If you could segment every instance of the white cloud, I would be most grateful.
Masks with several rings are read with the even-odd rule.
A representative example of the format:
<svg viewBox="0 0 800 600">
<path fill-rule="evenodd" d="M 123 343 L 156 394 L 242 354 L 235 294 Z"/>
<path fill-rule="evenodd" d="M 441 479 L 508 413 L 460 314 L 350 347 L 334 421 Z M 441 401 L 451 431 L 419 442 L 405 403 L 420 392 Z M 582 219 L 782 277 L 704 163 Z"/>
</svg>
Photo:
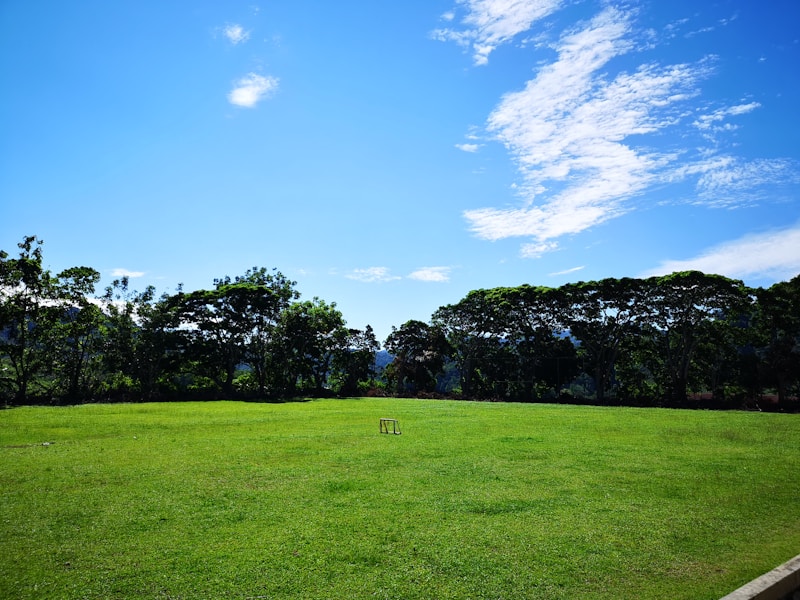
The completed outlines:
<svg viewBox="0 0 800 600">
<path fill-rule="evenodd" d="M 559 247 L 557 242 L 535 242 L 533 243 L 527 243 L 522 245 L 520 249 L 520 256 L 523 258 L 540 258 L 543 254 L 554 251 Z"/>
<path fill-rule="evenodd" d="M 696 178 L 696 203 L 717 207 L 733 207 L 759 203 L 765 195 L 764 189 L 769 185 L 774 194 L 775 188 L 784 185 L 800 184 L 800 167 L 796 162 L 786 159 L 762 159 L 746 160 L 733 156 L 712 153 L 702 159 L 675 169 L 667 180 L 674 181 L 689 178 Z"/>
<path fill-rule="evenodd" d="M 728 131 L 737 127 L 730 124 L 722 125 L 717 125 L 718 122 L 722 121 L 730 116 L 737 116 L 751 112 L 761 106 L 759 102 L 750 102 L 750 103 L 720 108 L 708 114 L 700 115 L 694 122 L 695 127 L 704 132 L 724 131 Z"/>
<path fill-rule="evenodd" d="M 438 267 L 423 267 L 411 273 L 408 277 L 419 281 L 430 282 L 449 282 L 451 267 L 436 266 Z"/>
<path fill-rule="evenodd" d="M 485 133 L 505 146 L 521 177 L 513 186 L 520 200 L 518 205 L 472 209 L 462 213 L 472 233 L 487 241 L 522 236 L 531 240 L 520 248 L 522 257 L 537 258 L 558 248 L 558 238 L 578 233 L 637 208 L 652 190 L 678 183 L 695 185 L 693 197 L 688 199 L 682 186 L 671 201 L 689 201 L 713 207 L 730 207 L 756 203 L 786 185 L 800 183 L 800 169 L 795 161 L 783 159 L 745 159 L 721 153 L 718 138 L 737 129 L 730 119 L 758 110 L 760 103 L 745 100 L 731 106 L 697 109 L 689 103 L 700 95 L 700 83 L 713 74 L 717 60 L 714 54 L 686 64 L 645 63 L 628 70 L 615 70 L 622 56 L 653 49 L 656 38 L 651 30 L 637 29 L 634 22 L 635 10 L 627 11 L 609 4 L 591 20 L 563 33 L 557 42 L 550 45 L 557 58 L 541 64 L 523 89 L 505 94 L 486 120 Z M 462 30 L 438 30 L 439 39 L 451 39 L 474 48 L 476 62 L 485 62 L 493 48 L 532 26 L 537 16 L 558 9 L 558 1 L 526 2 L 520 0 L 457 0 L 469 12 L 462 22 L 472 26 Z M 480 149 L 479 143 L 456 144 L 456 148 L 470 152 Z M 662 145 L 669 131 L 671 147 Z"/>
<path fill-rule="evenodd" d="M 127 269 L 121 268 L 116 268 L 111 271 L 111 275 L 114 277 L 118 277 L 139 278 L 144 276 L 146 272 L 136 271 L 132 271 Z"/>
<path fill-rule="evenodd" d="M 387 282 L 401 279 L 402 277 L 390 275 L 390 270 L 386 267 L 368 267 L 370 268 L 356 269 L 346 275 L 347 278 L 363 282 L 371 283 L 376 282 Z"/>
<path fill-rule="evenodd" d="M 561 271 L 550 273 L 549 276 L 558 276 L 565 275 L 577 272 L 582 270 L 586 267 L 584 266 L 579 266 Z"/>
<path fill-rule="evenodd" d="M 230 103 L 241 107 L 252 108 L 260 101 L 272 94 L 278 87 L 279 80 L 274 77 L 265 77 L 251 72 L 236 82 L 234 87 L 228 95 L 228 99 Z"/>
<path fill-rule="evenodd" d="M 711 274 L 717 274 L 739 279 L 748 278 L 773 278 L 777 280 L 787 280 L 800 273 L 800 225 L 794 227 L 750 235 L 715 246 L 696 257 L 684 260 L 666 260 L 658 267 L 643 274 L 644 277 L 671 273 L 676 271 L 697 270 Z"/>
<path fill-rule="evenodd" d="M 704 65 L 675 65 L 663 67 L 647 63 L 632 73 L 622 72 L 609 81 L 603 73 L 610 60 L 632 49 L 631 26 L 626 15 L 613 8 L 607 8 L 583 29 L 565 34 L 558 46 L 558 60 L 541 68 L 522 91 L 506 94 L 488 118 L 487 129 L 508 148 L 524 180 L 520 190 L 524 205 L 517 208 L 484 208 L 464 212 L 471 229 L 481 238 L 494 240 L 515 236 L 533 237 L 535 242 L 522 247 L 523 256 L 536 257 L 557 247 L 553 240 L 563 235 L 577 233 L 629 210 L 624 201 L 639 194 L 657 179 L 657 173 L 673 157 L 640 151 L 625 143 L 629 136 L 656 132 L 675 123 L 679 114 L 675 105 L 693 94 L 693 85 L 708 71 Z"/>
<path fill-rule="evenodd" d="M 238 24 L 228 24 L 223 29 L 223 33 L 230 42 L 235 45 L 242 43 L 248 40 L 251 33 Z"/>
<path fill-rule="evenodd" d="M 559 9 L 564 0 L 457 0 L 458 4 L 466 7 L 467 13 L 462 22 L 464 29 L 458 30 L 449 28 L 436 30 L 432 33 L 434 38 L 444 41 L 454 41 L 461 45 L 472 47 L 474 64 L 485 65 L 491 52 L 499 46 L 510 41 L 517 35 L 528 30 L 534 22 L 546 17 Z M 455 13 L 445 13 L 444 20 L 453 20 Z"/>
</svg>

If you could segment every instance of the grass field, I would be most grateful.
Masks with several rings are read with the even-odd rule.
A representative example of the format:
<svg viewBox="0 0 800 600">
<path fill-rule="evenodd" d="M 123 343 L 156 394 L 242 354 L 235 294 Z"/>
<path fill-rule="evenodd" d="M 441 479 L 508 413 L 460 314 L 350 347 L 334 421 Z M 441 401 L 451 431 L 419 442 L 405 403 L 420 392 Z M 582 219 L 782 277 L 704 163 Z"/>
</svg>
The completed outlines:
<svg viewBox="0 0 800 600">
<path fill-rule="evenodd" d="M 800 552 L 800 415 L 375 399 L 276 404 L 224 402 L 25 408 L 0 411 L 0 598 L 357 598 L 716 599 Z M 402 436 L 379 434 L 379 417 L 399 418 Z"/>
</svg>

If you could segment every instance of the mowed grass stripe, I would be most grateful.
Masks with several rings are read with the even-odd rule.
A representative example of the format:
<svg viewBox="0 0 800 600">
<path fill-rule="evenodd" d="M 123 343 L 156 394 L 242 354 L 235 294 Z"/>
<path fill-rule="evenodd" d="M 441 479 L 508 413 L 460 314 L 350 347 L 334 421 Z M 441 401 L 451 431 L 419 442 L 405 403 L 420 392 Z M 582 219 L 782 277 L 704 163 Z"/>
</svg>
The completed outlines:
<svg viewBox="0 0 800 600">
<path fill-rule="evenodd" d="M 2 523 L 0 527 L 0 598 L 658 598 L 715 599 L 800 552 L 800 419 L 795 415 L 384 399 L 358 399 L 276 404 L 226 402 L 80 406 L 65 408 L 21 408 L 0 412 Z M 379 417 L 398 418 L 403 435 L 380 435 Z"/>
</svg>

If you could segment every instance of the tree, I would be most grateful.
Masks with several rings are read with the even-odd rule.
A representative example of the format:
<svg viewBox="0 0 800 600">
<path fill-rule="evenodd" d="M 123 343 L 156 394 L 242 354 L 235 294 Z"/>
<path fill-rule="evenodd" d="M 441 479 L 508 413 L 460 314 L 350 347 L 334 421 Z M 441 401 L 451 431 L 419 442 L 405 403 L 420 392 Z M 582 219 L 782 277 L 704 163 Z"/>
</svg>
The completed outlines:
<svg viewBox="0 0 800 600">
<path fill-rule="evenodd" d="M 88 267 L 69 268 L 54 276 L 42 266 L 42 241 L 35 236 L 27 236 L 18 245 L 20 252 L 18 258 L 12 260 L 5 251 L 0 251 L 0 370 L 0 387 L 11 392 L 17 404 L 26 402 L 32 394 L 48 400 L 60 395 L 73 402 L 88 394 L 93 387 L 92 378 L 99 379 L 99 373 L 90 374 L 89 364 L 98 364 L 101 317 L 99 309 L 89 299 L 100 276 L 97 271 Z"/>
<path fill-rule="evenodd" d="M 328 303 L 315 297 L 312 301 L 298 302 L 290 305 L 284 312 L 281 325 L 281 331 L 287 355 L 287 391 L 291 393 L 300 384 L 301 389 L 311 390 L 314 395 L 321 395 L 326 385 L 334 356 L 343 351 L 347 344 L 348 334 L 342 314 L 336 307 L 335 303 Z"/>
<path fill-rule="evenodd" d="M 0 379 L 3 388 L 10 391 L 16 403 L 26 403 L 33 386 L 38 385 L 37 392 L 43 392 L 41 379 L 51 358 L 47 350 L 47 340 L 52 338 L 52 329 L 59 318 L 56 306 L 56 282 L 51 273 L 42 266 L 42 241 L 35 236 L 27 236 L 18 245 L 20 252 L 18 258 L 12 260 L 6 251 L 0 251 L 0 357 L 2 372 Z"/>
<path fill-rule="evenodd" d="M 144 400 L 156 399 L 162 391 L 165 376 L 177 375 L 184 358 L 180 329 L 179 308 L 174 300 L 181 295 L 180 288 L 177 296 L 163 295 L 157 298 L 155 287 L 149 286 L 142 292 L 130 290 L 128 277 L 115 281 L 107 288 L 103 299 L 106 313 L 104 354 L 109 390 L 116 394 L 136 393 Z"/>
<path fill-rule="evenodd" d="M 762 371 L 768 383 L 776 388 L 780 407 L 787 407 L 789 402 L 789 390 L 800 382 L 800 274 L 789 281 L 777 283 L 767 289 L 757 290 L 758 306 L 756 326 L 760 334 L 760 353 L 763 363 Z"/>
<path fill-rule="evenodd" d="M 689 374 L 689 387 L 695 391 L 710 391 L 714 403 L 718 406 L 728 405 L 733 398 L 738 397 L 742 401 L 748 390 L 753 398 L 753 350 L 752 343 L 755 330 L 752 323 L 752 312 L 755 307 L 755 301 L 749 289 L 747 294 L 751 304 L 746 314 L 725 314 L 715 319 L 704 322 L 698 334 L 699 339 Z"/>
<path fill-rule="evenodd" d="M 184 323 L 189 344 L 190 354 L 226 395 L 234 394 L 233 382 L 237 369 L 244 364 L 250 366 L 256 375 L 259 394 L 265 394 L 272 371 L 276 328 L 283 312 L 298 294 L 294 289 L 294 282 L 290 281 L 279 272 L 269 273 L 263 268 L 252 268 L 243 276 L 232 280 L 228 277 L 215 280 L 213 290 L 200 290 L 186 294 L 180 294 L 174 300 Z"/>
<path fill-rule="evenodd" d="M 446 359 L 450 353 L 450 348 L 443 332 L 439 327 L 430 325 L 418 320 L 409 320 L 399 328 L 393 327 L 384 344 L 386 349 L 395 357 L 387 368 L 387 375 L 393 382 L 398 393 L 407 391 L 418 392 L 435 391 L 437 375 L 441 373 Z"/>
<path fill-rule="evenodd" d="M 592 370 L 597 402 L 603 403 L 611 385 L 615 366 L 623 343 L 632 336 L 637 335 L 639 322 L 647 313 L 644 309 L 646 305 L 640 280 L 626 278 L 620 279 L 609 278 L 598 281 L 584 282 L 562 286 L 563 318 L 570 334 L 580 342 L 580 353 Z"/>
<path fill-rule="evenodd" d="M 350 396 L 359 395 L 361 384 L 374 385 L 375 369 L 375 359 L 380 347 L 371 326 L 367 325 L 364 330 L 354 329 L 348 329 L 344 343 L 334 350 L 332 367 L 334 371 L 339 395 Z"/>
<path fill-rule="evenodd" d="M 748 298 L 743 282 L 718 275 L 711 275 L 696 271 L 688 271 L 644 280 L 646 306 L 650 309 L 646 319 L 652 326 L 651 340 L 658 349 L 657 354 L 660 359 L 660 368 L 657 373 L 668 399 L 674 403 L 683 403 L 686 399 L 689 379 L 694 357 L 707 323 L 724 318 L 736 318 L 747 310 Z"/>
<path fill-rule="evenodd" d="M 497 324 L 497 311 L 491 300 L 491 291 L 483 290 L 476 290 L 468 293 L 466 297 L 457 303 L 441 307 L 433 314 L 432 323 L 444 333 L 451 350 L 451 357 L 454 361 L 459 373 L 461 393 L 466 397 L 474 397 L 483 386 L 480 378 L 487 372 L 480 367 L 488 357 L 490 347 L 495 346 L 498 331 L 503 328 Z"/>
<path fill-rule="evenodd" d="M 59 273 L 55 284 L 57 303 L 60 309 L 60 316 L 53 324 L 51 341 L 45 350 L 50 353 L 57 381 L 63 388 L 62 392 L 68 402 L 74 403 L 91 396 L 98 388 L 101 379 L 102 357 L 102 335 L 103 315 L 99 306 L 89 299 L 95 292 L 95 286 L 101 277 L 98 271 L 87 267 L 74 267 Z"/>
<path fill-rule="evenodd" d="M 522 401 L 534 400 L 546 393 L 558 394 L 559 381 L 555 381 L 552 372 L 545 376 L 542 370 L 546 362 L 553 361 L 555 365 L 554 373 L 560 373 L 559 358 L 574 358 L 574 347 L 562 336 L 564 330 L 560 308 L 560 291 L 552 288 L 526 285 L 509 288 L 497 288 L 491 291 L 489 302 L 495 304 L 499 315 L 495 321 L 502 330 L 498 333 L 513 348 L 516 359 L 516 388 L 511 394 Z"/>
<path fill-rule="evenodd" d="M 236 284 L 245 284 L 251 286 L 251 311 L 242 317 L 249 322 L 249 331 L 246 335 L 244 361 L 252 370 L 255 375 L 258 396 L 264 397 L 280 390 L 283 368 L 278 361 L 284 354 L 280 329 L 283 314 L 300 295 L 295 288 L 296 282 L 292 281 L 274 268 L 270 273 L 264 268 L 253 267 L 242 276 L 235 279 Z"/>
</svg>

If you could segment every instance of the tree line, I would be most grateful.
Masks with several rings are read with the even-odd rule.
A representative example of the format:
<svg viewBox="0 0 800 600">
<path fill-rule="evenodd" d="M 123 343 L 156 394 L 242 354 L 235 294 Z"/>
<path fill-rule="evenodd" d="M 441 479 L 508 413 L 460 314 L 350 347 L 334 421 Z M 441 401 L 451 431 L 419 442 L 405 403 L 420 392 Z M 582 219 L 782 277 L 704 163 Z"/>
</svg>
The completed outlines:
<svg viewBox="0 0 800 600">
<path fill-rule="evenodd" d="M 765 288 L 749 288 L 740 281 L 695 270 L 642 279 L 626 278 L 574 283 L 555 288 L 525 285 L 472 291 L 457 303 L 439 308 L 428 323 L 412 320 L 391 332 L 385 346 L 396 356 L 387 373 L 397 391 L 436 392 L 450 366 L 455 390 L 465 398 L 523 401 L 560 400 L 634 405 L 730 407 L 766 407 L 797 411 L 800 380 L 800 276 Z"/>
<path fill-rule="evenodd" d="M 158 400 L 194 398 L 282 398 L 313 395 L 360 395 L 378 393 L 515 401 L 575 401 L 610 404 L 729 407 L 764 406 L 764 395 L 775 396 L 774 408 L 796 411 L 800 373 L 800 277 L 765 288 L 750 289 L 740 281 L 694 271 L 642 279 L 624 278 L 570 284 L 555 288 L 525 285 L 472 291 L 456 303 L 438 308 L 427 322 L 412 320 L 394 328 L 383 344 L 393 359 L 380 373 L 375 361 L 380 346 L 371 327 L 350 329 L 335 304 L 317 298 L 301 301 L 295 283 L 278 271 L 254 267 L 238 277 L 217 279 L 209 289 L 158 295 L 153 287 L 134 291 L 126 278 L 117 279 L 97 297 L 100 274 L 90 267 L 73 267 L 54 275 L 43 267 L 42 241 L 32 235 L 21 241 L 17 258 L 0 250 L 0 400 L 7 404 Z"/>
<path fill-rule="evenodd" d="M 317 298 L 301 301 L 295 283 L 278 271 L 254 267 L 241 276 L 216 279 L 210 289 L 158 295 L 152 286 L 141 292 L 131 289 L 127 277 L 116 280 L 97 298 L 94 293 L 101 274 L 89 267 L 74 267 L 54 275 L 43 267 L 42 241 L 32 235 L 21 241 L 16 259 L 0 250 L 0 393 L 5 404 L 46 403 L 236 397 L 278 398 L 308 395 L 364 393 L 374 378 L 375 354 L 380 347 L 370 326 L 362 330 L 349 328 L 336 305 Z"/>
</svg>

